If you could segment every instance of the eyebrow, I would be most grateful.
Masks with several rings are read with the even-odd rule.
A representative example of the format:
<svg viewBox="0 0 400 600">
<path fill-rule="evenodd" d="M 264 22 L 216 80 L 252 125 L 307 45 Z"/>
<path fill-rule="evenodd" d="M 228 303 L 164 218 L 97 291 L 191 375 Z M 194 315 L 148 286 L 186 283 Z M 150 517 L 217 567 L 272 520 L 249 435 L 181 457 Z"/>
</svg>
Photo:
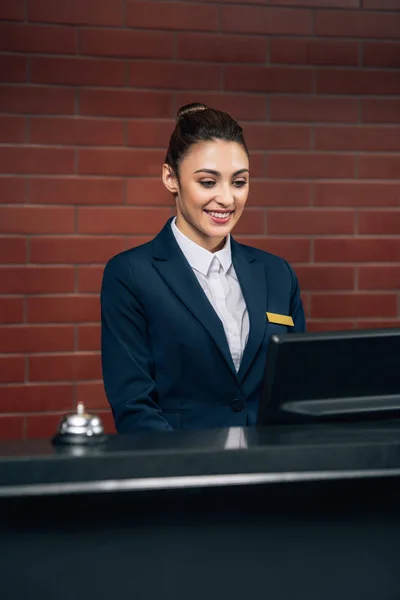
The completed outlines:
<svg viewBox="0 0 400 600">
<path fill-rule="evenodd" d="M 222 174 L 221 173 L 215 170 L 209 169 L 200 169 L 194 172 L 195 173 L 200 173 L 202 172 L 212 174 L 216 176 L 220 176 Z M 245 168 L 234 172 L 232 176 L 235 176 L 245 172 L 248 172 L 249 174 L 249 170 Z"/>
</svg>

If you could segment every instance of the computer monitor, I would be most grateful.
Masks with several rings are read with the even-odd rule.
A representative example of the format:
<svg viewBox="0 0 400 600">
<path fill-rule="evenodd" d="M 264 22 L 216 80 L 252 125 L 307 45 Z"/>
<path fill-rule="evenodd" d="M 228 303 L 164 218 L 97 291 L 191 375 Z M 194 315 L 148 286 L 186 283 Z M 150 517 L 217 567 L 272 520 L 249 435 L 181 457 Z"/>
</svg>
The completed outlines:
<svg viewBox="0 0 400 600">
<path fill-rule="evenodd" d="M 400 418 L 400 329 L 379 329 L 375 330 L 356 330 L 316 333 L 298 333 L 271 336 L 258 414 L 258 424 L 296 423 L 391 418 Z"/>
</svg>

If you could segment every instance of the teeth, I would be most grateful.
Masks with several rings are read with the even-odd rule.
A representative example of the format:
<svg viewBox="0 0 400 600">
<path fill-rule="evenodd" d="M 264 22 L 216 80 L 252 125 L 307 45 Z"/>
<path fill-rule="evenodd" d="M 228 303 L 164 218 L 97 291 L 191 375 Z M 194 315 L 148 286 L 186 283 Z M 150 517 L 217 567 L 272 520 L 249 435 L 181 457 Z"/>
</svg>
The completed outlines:
<svg viewBox="0 0 400 600">
<path fill-rule="evenodd" d="M 229 217 L 231 213 L 222 213 L 211 211 L 206 211 L 212 216 L 216 218 L 224 219 L 225 218 Z"/>
</svg>

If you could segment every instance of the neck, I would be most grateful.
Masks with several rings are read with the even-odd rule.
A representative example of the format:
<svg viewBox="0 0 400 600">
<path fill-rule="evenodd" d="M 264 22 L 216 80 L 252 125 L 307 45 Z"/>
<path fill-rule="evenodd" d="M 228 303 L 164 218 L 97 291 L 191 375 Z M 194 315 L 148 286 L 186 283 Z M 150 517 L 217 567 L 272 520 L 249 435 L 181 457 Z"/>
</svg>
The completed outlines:
<svg viewBox="0 0 400 600">
<path fill-rule="evenodd" d="M 176 225 L 179 230 L 187 237 L 192 241 L 210 252 L 214 253 L 220 250 L 224 247 L 226 241 L 226 237 L 221 238 L 219 237 L 210 237 L 203 234 L 187 226 L 186 222 L 185 222 L 177 216 L 176 221 Z"/>
</svg>

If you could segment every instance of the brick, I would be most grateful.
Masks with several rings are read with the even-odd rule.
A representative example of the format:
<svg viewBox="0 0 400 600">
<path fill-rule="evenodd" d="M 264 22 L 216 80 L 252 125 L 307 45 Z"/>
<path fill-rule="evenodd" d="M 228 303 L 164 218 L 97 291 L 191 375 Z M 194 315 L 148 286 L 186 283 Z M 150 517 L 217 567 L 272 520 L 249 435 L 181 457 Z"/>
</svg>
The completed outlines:
<svg viewBox="0 0 400 600">
<path fill-rule="evenodd" d="M 380 155 L 361 155 L 359 159 L 359 177 L 362 178 L 389 179 L 400 179 L 400 156 L 393 155 Z"/>
<path fill-rule="evenodd" d="M 0 50 L 12 52 L 70 54 L 75 54 L 76 50 L 76 32 L 73 28 L 60 26 L 33 25 L 29 24 L 9 23 L 2 22 L 0 25 Z"/>
<path fill-rule="evenodd" d="M 400 265 L 385 266 L 381 265 L 379 267 L 375 266 L 363 266 L 359 267 L 358 280 L 358 286 L 360 290 L 393 290 L 398 291 L 400 288 Z"/>
<path fill-rule="evenodd" d="M 174 121 L 170 120 L 149 120 L 137 119 L 128 122 L 127 137 L 127 141 L 130 146 L 135 146 L 160 147 L 165 150 L 168 146 L 170 137 L 174 129 L 175 125 Z"/>
<path fill-rule="evenodd" d="M 101 330 L 100 325 L 78 325 L 78 349 L 81 351 L 99 351 L 101 344 Z"/>
<path fill-rule="evenodd" d="M 81 149 L 79 152 L 79 161 L 78 165 L 79 173 L 91 175 L 96 174 L 103 175 L 126 176 L 136 176 L 140 175 L 153 176 L 161 174 L 161 168 L 165 158 L 165 151 L 144 149 L 137 149 Z"/>
<path fill-rule="evenodd" d="M 327 8 L 331 7 L 338 8 L 359 8 L 359 0 L 295 0 L 269 0 L 269 5 L 286 5 L 300 7 L 304 7 Z M 365 6 L 365 0 L 364 1 Z"/>
<path fill-rule="evenodd" d="M 86 178 L 82 177 L 64 178 L 61 177 L 57 178 L 34 178 L 29 181 L 29 196 L 31 204 L 72 204 L 76 205 L 83 204 L 107 205 L 122 204 L 124 199 L 124 183 L 122 179 L 106 178 Z"/>
<path fill-rule="evenodd" d="M 74 326 L 29 326 L 23 325 L 21 326 L 9 326 L 1 328 L 0 345 L 0 352 L 5 353 L 28 353 L 49 352 L 72 351 L 74 348 Z"/>
<path fill-rule="evenodd" d="M 6 176 L 4 177 L 0 177 L 0 203 L 9 204 L 14 204 L 25 203 L 26 179 Z"/>
<path fill-rule="evenodd" d="M 366 94 L 379 95 L 400 94 L 400 79 L 397 72 L 389 71 L 350 69 L 345 70 L 341 69 L 318 69 L 316 76 L 317 93 L 336 94 L 350 94 L 361 95 Z"/>
<path fill-rule="evenodd" d="M 234 118 L 242 120 L 262 120 L 266 118 L 266 98 L 256 94 L 245 94 L 201 92 L 177 92 L 176 97 L 177 106 L 182 106 L 186 104 L 198 101 L 203 103 L 210 107 L 225 111 L 231 114 Z"/>
<path fill-rule="evenodd" d="M 400 328 L 400 320 L 392 319 L 385 319 L 373 320 L 370 319 L 366 320 L 360 320 L 356 322 L 356 329 L 377 329 Z"/>
<path fill-rule="evenodd" d="M 0 82 L 17 82 L 22 83 L 26 81 L 27 73 L 27 69 L 28 61 L 26 57 L 15 55 L 0 55 Z"/>
<path fill-rule="evenodd" d="M 371 182 L 354 181 L 352 182 L 314 182 L 314 204 L 317 206 L 380 206 L 400 206 L 400 187 L 399 183 L 389 182 L 381 182 L 377 183 Z"/>
<path fill-rule="evenodd" d="M 178 2 L 164 2 L 155 4 L 150 2 L 129 1 L 127 4 L 126 21 L 128 27 L 156 29 L 185 30 L 192 30 L 219 31 L 219 15 L 217 6 Z"/>
<path fill-rule="evenodd" d="M 172 117 L 172 94 L 169 92 L 129 90 L 101 90 L 101 94 L 96 90 L 84 89 L 80 91 L 80 114 L 85 115 L 114 116 L 121 117 L 136 117 L 165 118 Z"/>
<path fill-rule="evenodd" d="M 135 207 L 105 208 L 84 207 L 79 209 L 78 222 L 78 229 L 80 233 L 133 234 L 156 234 L 164 225 L 167 220 L 171 215 L 171 210 L 168 208 L 146 209 L 148 208 L 140 209 Z"/>
<path fill-rule="evenodd" d="M 252 177 L 266 177 L 266 157 L 264 152 L 259 152 L 252 150 L 250 152 L 250 166 Z"/>
<path fill-rule="evenodd" d="M 13 2 L 9 2 L 8 0 L 3 0 L 0 4 L 0 19 L 3 20 L 21 20 L 21 21 L 25 19 L 25 0 L 13 0 Z"/>
<path fill-rule="evenodd" d="M 20 143 L 26 141 L 26 118 L 22 117 L 4 116 L 0 116 L 0 143 Z"/>
<path fill-rule="evenodd" d="M 150 205 L 166 205 L 171 206 L 175 204 L 174 199 L 172 194 L 166 190 L 160 178 L 132 178 L 127 180 L 127 204 L 133 204 L 145 206 Z"/>
<path fill-rule="evenodd" d="M 51 438 L 58 430 L 61 421 L 65 414 L 60 412 L 59 413 L 39 415 L 26 415 L 26 437 L 29 439 L 38 439 Z M 100 416 L 102 421 L 105 434 L 116 434 L 115 428 L 113 425 L 113 420 L 111 410 L 101 411 L 96 413 Z"/>
<path fill-rule="evenodd" d="M 400 123 L 400 100 L 387 98 L 383 99 L 361 99 L 361 121 L 364 122 L 387 123 Z"/>
<path fill-rule="evenodd" d="M 246 142 L 249 148 L 270 150 L 277 149 L 303 149 L 307 150 L 311 148 L 311 130 L 309 126 L 286 125 L 264 124 L 248 124 L 245 129 Z"/>
<path fill-rule="evenodd" d="M 400 240 L 398 237 L 394 238 L 371 238 L 366 239 L 360 238 L 318 239 L 314 240 L 315 248 L 315 262 L 391 262 L 400 260 Z"/>
<path fill-rule="evenodd" d="M 0 162 L 4 173 L 25 173 L 68 174 L 74 172 L 74 153 L 73 149 L 26 147 L 12 147 L 9 146 L 0 148 Z"/>
<path fill-rule="evenodd" d="M 350 178 L 354 176 L 355 160 L 353 156 L 340 154 L 330 154 L 326 153 L 322 154 L 306 153 L 308 154 L 271 154 L 268 158 L 268 173 L 269 177 L 282 178 Z"/>
<path fill-rule="evenodd" d="M 304 68 L 272 67 L 250 66 L 224 66 L 225 78 L 225 89 L 230 90 L 266 92 L 287 92 L 306 93 L 312 91 L 312 71 Z"/>
<path fill-rule="evenodd" d="M 29 384 L 8 386 L 1 389 L 0 398 L 0 413 L 13 413 L 38 412 L 54 410 L 71 410 L 73 406 L 73 386 L 66 384 L 48 384 L 41 385 L 40 384 Z"/>
<path fill-rule="evenodd" d="M 97 413 L 100 417 L 102 421 L 104 429 L 104 432 L 108 435 L 115 434 L 117 433 L 115 427 L 114 421 L 111 409 L 110 408 L 106 411 L 98 411 L 98 413 Z"/>
<path fill-rule="evenodd" d="M 278 210 L 269 210 L 267 220 L 267 231 L 269 235 L 284 235 L 309 234 L 315 235 L 322 234 L 337 234 L 342 235 L 354 233 L 354 211 L 350 210 L 336 210 L 332 211 L 323 209 L 303 209 L 299 210 L 282 211 Z"/>
<path fill-rule="evenodd" d="M 302 238 L 273 238 L 268 236 L 263 238 L 259 237 L 239 236 L 235 237 L 239 243 L 255 247 L 260 249 L 282 257 L 292 263 L 309 261 L 310 257 L 310 240 Z"/>
<path fill-rule="evenodd" d="M 322 10 L 315 13 L 315 34 L 318 36 L 333 36 L 344 37 L 367 38 L 397 38 L 400 30 L 400 15 L 394 15 L 364 10 L 344 11 L 338 11 Z"/>
<path fill-rule="evenodd" d="M 291 121 L 320 122 L 356 122 L 358 118 L 358 104 L 357 100 L 350 98 L 335 98 L 316 96 L 278 96 L 270 96 L 270 117 L 271 121 Z"/>
<path fill-rule="evenodd" d="M 361 151 L 400 151 L 400 127 L 394 128 L 361 126 L 363 127 L 351 126 L 342 127 L 340 126 L 324 127 L 316 127 L 314 131 L 314 142 L 316 150 L 338 150 Z"/>
<path fill-rule="evenodd" d="M 76 386 L 77 392 L 77 402 L 83 402 L 87 409 L 109 408 L 109 404 L 106 396 L 103 383 L 101 382 L 78 382 Z"/>
<path fill-rule="evenodd" d="M 265 63 L 267 56 L 267 41 L 258 37 L 225 35 L 215 34 L 179 33 L 177 39 L 177 58 L 185 60 L 220 62 L 236 62 Z"/>
<path fill-rule="evenodd" d="M 363 66 L 390 68 L 396 68 L 400 67 L 400 43 L 392 43 L 386 42 L 382 43 L 378 42 L 364 42 L 363 47 Z"/>
<path fill-rule="evenodd" d="M 312 295 L 311 302 L 311 316 L 318 318 L 328 318 L 332 317 L 339 318 L 387 317 L 396 317 L 397 299 L 395 294 L 368 294 L 364 293 L 356 294 L 338 294 L 334 293 L 332 294 L 324 294 Z"/>
<path fill-rule="evenodd" d="M 79 236 L 59 236 L 55 237 L 35 237 L 30 242 L 30 259 L 32 263 L 75 264 L 89 264 L 94 263 L 103 264 L 114 255 L 124 250 L 125 248 L 124 240 L 119 237 L 105 237 L 97 236 L 93 237 Z"/>
<path fill-rule="evenodd" d="M 364 9 L 392 10 L 397 11 L 395 10 L 400 10 L 400 0 L 363 0 L 363 5 Z"/>
<path fill-rule="evenodd" d="M 29 323 L 63 323 L 86 322 L 98 322 L 100 319 L 100 306 L 98 296 L 71 295 L 65 296 L 48 296 L 28 297 L 27 302 L 27 319 Z"/>
<path fill-rule="evenodd" d="M 0 99 L 0 111 L 6 113 L 39 114 L 73 114 L 75 111 L 75 91 L 67 88 L 24 86 L 3 86 L 1 90 Z"/>
<path fill-rule="evenodd" d="M 78 272 L 78 288 L 79 292 L 98 293 L 100 292 L 101 285 L 104 267 L 102 266 L 91 266 L 80 266 Z"/>
<path fill-rule="evenodd" d="M 122 120 L 72 117 L 68 118 L 37 117 L 30 120 L 30 142 L 34 144 L 81 145 L 103 145 L 107 146 L 124 145 L 124 124 Z"/>
<path fill-rule="evenodd" d="M 302 265 L 296 266 L 296 273 L 299 281 L 300 287 L 303 291 L 326 290 L 352 290 L 354 287 L 354 267 L 342 266 L 338 267 L 330 266 Z"/>
<path fill-rule="evenodd" d="M 79 31 L 79 47 L 81 55 L 131 58 L 136 59 L 145 58 L 152 59 L 150 58 L 171 59 L 174 55 L 174 35 L 176 34 L 157 31 L 138 31 L 102 29 L 95 29 L 83 29 Z"/>
<path fill-rule="evenodd" d="M 11 264 L 26 263 L 26 255 L 27 251 L 26 246 L 26 239 L 23 237 L 12 237 L 8 236 L 6 237 L 0 237 L 0 263 L 5 264 Z"/>
<path fill-rule="evenodd" d="M 244 211 L 239 221 L 235 227 L 233 231 L 233 235 L 254 235 L 261 234 L 265 233 L 264 226 L 264 216 L 265 214 L 263 210 L 249 208 Z"/>
<path fill-rule="evenodd" d="M 400 328 L 400 319 L 387 319 L 371 320 L 369 319 L 364 321 L 358 321 L 355 326 L 359 329 L 366 329 L 377 328 L 381 329 L 381 328 L 385 329 Z"/>
<path fill-rule="evenodd" d="M 365 210 L 359 212 L 358 219 L 358 232 L 361 234 L 397 235 L 400 231 L 400 211 L 389 210 L 381 211 L 376 210 L 370 211 Z"/>
<path fill-rule="evenodd" d="M 68 3 L 59 4 L 54 2 L 54 0 L 28 0 L 28 21 L 36 22 L 63 23 L 77 25 L 87 25 L 123 26 L 123 0 L 103 0 L 99 3 L 98 0 L 69 0 Z"/>
<path fill-rule="evenodd" d="M 101 368 L 100 353 L 72 353 L 62 355 L 32 356 L 29 359 L 29 381 L 69 381 L 93 379 L 101 379 Z"/>
<path fill-rule="evenodd" d="M 107 60 L 91 58 L 47 57 L 38 57 L 32 56 L 30 65 L 31 81 L 35 83 L 70 85 L 101 86 L 124 86 L 126 70 L 124 61 L 115 60 Z"/>
<path fill-rule="evenodd" d="M 143 236 L 135 235 L 127 239 L 126 248 L 131 248 L 139 246 L 148 242 L 154 239 L 154 235 Z"/>
<path fill-rule="evenodd" d="M 267 35 L 282 34 L 307 35 L 312 35 L 312 15 L 311 11 L 282 8 L 272 8 L 241 6 L 221 7 L 221 21 L 222 31 L 242 33 L 269 34 Z"/>
<path fill-rule="evenodd" d="M 74 231 L 74 209 L 61 207 L 54 208 L 24 206 L 0 207 L 0 232 L 5 233 L 29 234 L 42 233 L 68 233 Z"/>
<path fill-rule="evenodd" d="M 337 320 L 321 320 L 307 319 L 307 332 L 321 332 L 336 331 L 349 330 L 354 329 L 353 323 L 354 324 L 353 320 L 349 321 Z"/>
<path fill-rule="evenodd" d="M 53 437 L 58 430 L 64 414 L 60 412 L 55 414 L 28 415 L 25 417 L 26 425 L 26 430 L 25 434 L 27 439 L 48 439 Z"/>
<path fill-rule="evenodd" d="M 148 61 L 134 61 L 130 66 L 130 74 L 129 78 L 131 87 L 146 88 L 162 88 L 174 90 L 179 89 L 219 90 L 221 86 L 221 67 L 217 65 L 205 65 L 188 63 L 166 62 L 156 62 Z"/>
<path fill-rule="evenodd" d="M 335 41 L 276 38 L 270 40 L 270 63 L 299 64 L 326 65 L 335 65 L 354 66 L 358 65 L 358 44 L 354 41 Z"/>
<path fill-rule="evenodd" d="M 25 377 L 25 358 L 22 356 L 0 356 L 0 383 L 12 383 L 23 382 Z"/>
<path fill-rule="evenodd" d="M 250 192 L 248 200 L 248 205 L 273 206 L 306 206 L 310 205 L 311 189 L 311 185 L 307 182 L 297 181 L 293 182 L 283 181 L 260 181 L 251 179 L 250 188 Z"/>
<path fill-rule="evenodd" d="M 22 439 L 24 432 L 24 417 L 16 416 L 0 416 L 0 440 L 5 440 Z"/>
<path fill-rule="evenodd" d="M 71 267 L 37 267 L 29 265 L 16 267 L 12 266 L 5 267 L 0 266 L 0 293 L 9 294 L 51 293 L 69 292 L 73 292 L 75 279 L 74 269 Z"/>
<path fill-rule="evenodd" d="M 23 312 L 23 302 L 22 298 L 8 297 L 0 297 L 0 323 L 5 324 L 17 323 L 22 322 L 24 317 Z"/>
</svg>

